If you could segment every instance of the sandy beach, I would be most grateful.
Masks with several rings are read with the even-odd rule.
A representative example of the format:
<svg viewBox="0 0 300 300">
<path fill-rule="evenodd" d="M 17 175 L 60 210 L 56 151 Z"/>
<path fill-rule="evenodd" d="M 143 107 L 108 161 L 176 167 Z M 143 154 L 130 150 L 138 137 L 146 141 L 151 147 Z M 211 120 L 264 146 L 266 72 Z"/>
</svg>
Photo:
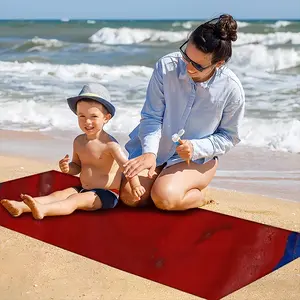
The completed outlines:
<svg viewBox="0 0 300 300">
<path fill-rule="evenodd" d="M 201 299 L 196 297 L 104 265 L 4 228 L 0 227 L 1 250 L 0 254 L 1 266 L 0 285 L 1 299 L 90 299 L 168 299 Z M 218 203 L 202 208 L 209 210 L 293 231 L 300 231 L 300 160 L 297 154 L 257 151 L 253 157 L 253 149 L 247 153 L 247 148 L 235 149 L 224 158 L 220 159 L 220 166 L 217 176 L 208 190 L 207 196 L 215 199 Z M 50 170 L 58 170 L 57 160 L 71 149 L 70 144 L 73 137 L 55 139 L 47 134 L 6 131 L 0 131 L 0 182 L 22 177 Z M 291 263 L 230 295 L 224 299 L 286 299 L 287 293 L 289 299 L 298 299 L 300 292 L 300 258 Z M 86 279 L 83 284 L 82 277 Z"/>
</svg>

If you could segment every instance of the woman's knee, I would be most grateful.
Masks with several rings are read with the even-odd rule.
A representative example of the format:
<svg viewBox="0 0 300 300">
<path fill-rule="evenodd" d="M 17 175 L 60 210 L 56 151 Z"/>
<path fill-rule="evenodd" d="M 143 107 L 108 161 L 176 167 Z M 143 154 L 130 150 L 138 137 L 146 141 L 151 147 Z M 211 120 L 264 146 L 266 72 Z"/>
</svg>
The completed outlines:
<svg viewBox="0 0 300 300">
<path fill-rule="evenodd" d="M 151 196 L 152 200 L 156 207 L 162 210 L 174 210 L 178 207 L 179 207 L 183 197 L 182 196 L 180 192 L 173 186 L 171 184 L 167 185 L 163 185 L 158 183 L 159 184 L 154 184 L 151 191 Z"/>
</svg>

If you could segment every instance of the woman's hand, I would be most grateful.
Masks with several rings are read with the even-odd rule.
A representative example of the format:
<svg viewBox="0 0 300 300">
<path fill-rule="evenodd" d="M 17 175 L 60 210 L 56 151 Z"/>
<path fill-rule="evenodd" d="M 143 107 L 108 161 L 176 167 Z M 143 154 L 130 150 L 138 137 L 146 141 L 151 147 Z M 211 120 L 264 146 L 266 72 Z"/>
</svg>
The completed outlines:
<svg viewBox="0 0 300 300">
<path fill-rule="evenodd" d="M 184 160 L 189 162 L 192 158 L 193 157 L 194 149 L 192 144 L 191 141 L 187 140 L 182 140 L 182 144 L 176 147 L 176 150 L 179 156 Z"/>
<path fill-rule="evenodd" d="M 133 159 L 128 160 L 123 166 L 125 168 L 123 172 L 126 178 L 131 178 L 137 175 L 142 171 L 146 169 L 149 169 L 148 176 L 150 178 L 152 178 L 155 173 L 156 163 L 156 158 L 155 154 L 151 153 L 145 153 Z"/>
</svg>

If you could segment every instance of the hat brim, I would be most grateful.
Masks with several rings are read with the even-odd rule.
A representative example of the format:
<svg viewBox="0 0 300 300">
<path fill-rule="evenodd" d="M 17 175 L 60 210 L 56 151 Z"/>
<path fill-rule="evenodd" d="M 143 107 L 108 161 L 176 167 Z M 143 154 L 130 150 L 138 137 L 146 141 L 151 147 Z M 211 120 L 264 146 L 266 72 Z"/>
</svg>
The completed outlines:
<svg viewBox="0 0 300 300">
<path fill-rule="evenodd" d="M 115 108 L 111 103 L 100 97 L 94 96 L 88 96 L 80 95 L 82 96 L 77 96 L 68 98 L 67 101 L 70 108 L 75 114 L 77 114 L 76 110 L 77 104 L 78 101 L 84 99 L 91 99 L 103 105 L 113 117 L 115 113 Z"/>
</svg>

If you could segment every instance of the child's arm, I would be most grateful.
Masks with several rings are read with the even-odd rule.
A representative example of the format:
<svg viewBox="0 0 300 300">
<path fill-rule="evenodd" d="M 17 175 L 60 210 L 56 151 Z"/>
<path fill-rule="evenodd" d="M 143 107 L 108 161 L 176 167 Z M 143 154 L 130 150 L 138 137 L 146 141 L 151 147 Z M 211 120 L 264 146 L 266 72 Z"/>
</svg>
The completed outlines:
<svg viewBox="0 0 300 300">
<path fill-rule="evenodd" d="M 73 152 L 73 155 L 72 160 L 69 164 L 69 170 L 68 174 L 72 175 L 76 175 L 80 173 L 81 171 L 81 163 L 79 159 L 78 154 L 75 152 Z"/>
<path fill-rule="evenodd" d="M 112 143 L 111 147 L 110 145 L 111 153 L 112 155 L 118 164 L 122 171 L 124 171 L 125 168 L 123 166 L 128 160 L 128 159 L 118 143 Z M 138 176 L 137 175 L 135 176 L 127 179 L 131 187 L 132 191 L 134 195 L 135 196 L 140 199 L 141 196 L 145 193 L 145 189 L 144 188 L 141 184 Z"/>
<path fill-rule="evenodd" d="M 131 187 L 132 192 L 134 196 L 138 198 L 140 201 L 140 199 L 145 192 L 145 189 L 141 184 L 138 176 L 137 175 L 127 179 Z"/>
<path fill-rule="evenodd" d="M 73 155 L 72 160 L 69 164 L 69 155 L 67 154 L 64 158 L 59 161 L 59 166 L 62 172 L 65 173 L 72 175 L 76 175 L 80 173 L 81 171 L 81 162 L 77 153 L 76 149 L 76 147 L 77 142 L 75 138 L 73 145 Z"/>
</svg>

